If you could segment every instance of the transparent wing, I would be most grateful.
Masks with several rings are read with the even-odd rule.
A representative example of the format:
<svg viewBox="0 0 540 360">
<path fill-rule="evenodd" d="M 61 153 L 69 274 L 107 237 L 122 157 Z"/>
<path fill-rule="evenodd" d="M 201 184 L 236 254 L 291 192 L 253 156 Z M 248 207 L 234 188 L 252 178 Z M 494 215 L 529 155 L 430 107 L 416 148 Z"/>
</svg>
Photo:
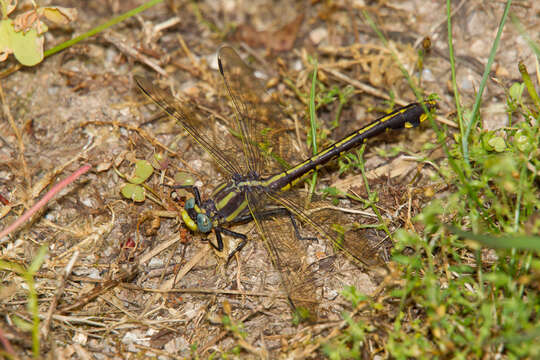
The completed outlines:
<svg viewBox="0 0 540 360">
<path fill-rule="evenodd" d="M 248 204 L 259 234 L 262 239 L 273 266 L 279 272 L 283 286 L 294 309 L 305 319 L 313 320 L 317 319 L 319 302 L 316 295 L 317 288 L 315 275 L 308 263 L 304 244 L 296 237 L 294 229 L 290 220 L 287 216 L 268 216 L 265 210 L 258 210 L 271 199 L 266 198 L 266 193 L 253 191 L 247 196 Z"/>
<path fill-rule="evenodd" d="M 182 103 L 167 91 L 153 85 L 151 81 L 139 76 L 133 76 L 139 88 L 155 103 L 164 111 L 169 115 L 176 119 L 180 124 L 203 149 L 209 153 L 214 160 L 223 170 L 230 177 L 236 174 L 242 174 L 242 168 L 237 166 L 238 158 L 238 152 L 234 150 L 235 144 L 225 145 L 224 136 L 215 136 L 216 132 L 206 119 L 200 119 L 199 115 L 194 111 L 193 106 L 188 103 Z"/>
<path fill-rule="evenodd" d="M 261 83 L 254 75 L 254 71 L 244 63 L 234 49 L 228 46 L 222 46 L 218 53 L 218 60 L 220 71 L 234 108 L 236 117 L 236 128 L 242 140 L 242 148 L 245 155 L 245 161 L 241 166 L 245 169 L 245 173 L 254 173 L 260 175 L 266 174 L 287 168 L 291 157 L 290 134 L 285 135 L 284 132 L 292 132 L 286 125 L 286 118 L 279 106 L 265 90 Z"/>
<path fill-rule="evenodd" d="M 346 254 L 351 260 L 361 263 L 366 266 L 374 266 L 386 262 L 386 256 L 384 248 L 386 244 L 384 240 L 385 236 L 373 231 L 359 230 L 350 229 L 351 219 L 346 215 L 335 210 L 333 206 L 326 201 L 320 201 L 312 202 L 307 210 L 297 203 L 298 199 L 306 198 L 296 189 L 292 189 L 284 193 L 265 191 L 270 202 L 278 206 L 281 206 L 289 210 L 300 223 L 307 228 L 310 233 L 301 236 L 315 236 L 333 248 Z"/>
<path fill-rule="evenodd" d="M 337 211 L 326 200 L 313 203 L 309 210 L 302 210 L 294 200 L 301 198 L 297 191 L 290 191 L 284 194 L 261 189 L 253 189 L 247 196 L 250 211 L 274 268 L 279 272 L 285 290 L 293 307 L 305 318 L 313 321 L 318 318 L 320 301 L 319 290 L 326 279 L 334 276 L 331 265 L 334 261 L 326 256 L 334 254 L 336 250 L 344 253 L 354 262 L 360 262 L 366 266 L 375 266 L 386 262 L 384 236 L 375 231 L 353 230 L 346 228 L 352 222 L 347 216 Z M 321 260 L 308 260 L 307 246 L 311 240 L 306 237 L 315 237 L 326 245 L 326 249 L 321 256 L 325 257 L 325 266 L 321 266 Z M 294 223 L 284 210 L 278 214 L 270 210 L 277 207 L 287 209 L 294 219 Z"/>
</svg>

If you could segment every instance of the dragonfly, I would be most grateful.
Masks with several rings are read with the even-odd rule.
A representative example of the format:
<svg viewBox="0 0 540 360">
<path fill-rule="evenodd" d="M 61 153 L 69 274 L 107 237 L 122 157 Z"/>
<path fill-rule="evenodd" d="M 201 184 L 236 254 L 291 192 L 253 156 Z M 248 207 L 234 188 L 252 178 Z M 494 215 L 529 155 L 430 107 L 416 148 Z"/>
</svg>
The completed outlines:
<svg viewBox="0 0 540 360">
<path fill-rule="evenodd" d="M 324 239 L 353 258 L 366 263 L 364 244 L 353 244 L 347 247 L 324 220 L 317 220 L 300 205 L 301 194 L 295 186 L 312 173 L 343 153 L 362 144 L 368 139 L 389 130 L 417 127 L 436 106 L 435 100 L 427 100 L 422 103 L 413 103 L 381 117 L 294 166 L 290 166 L 290 153 L 279 129 L 284 126 L 284 112 L 255 76 L 253 69 L 246 64 L 232 47 L 222 46 L 218 51 L 218 67 L 235 114 L 227 125 L 232 136 L 216 132 L 212 124 L 197 112 L 194 105 L 177 99 L 168 91 L 162 89 L 145 77 L 135 76 L 134 80 L 142 92 L 146 95 L 166 113 L 177 121 L 193 140 L 209 154 L 223 174 L 223 180 L 206 199 L 202 198 L 200 189 L 193 185 L 182 185 L 174 187 L 187 189 L 194 195 L 187 199 L 181 213 L 182 220 L 190 230 L 204 234 L 214 233 L 216 239 L 209 243 L 218 251 L 224 251 L 223 236 L 229 236 L 238 240 L 240 244 L 229 254 L 228 259 L 243 248 L 248 239 L 246 234 L 234 231 L 230 227 L 236 224 L 254 222 L 258 233 L 263 242 L 273 266 L 278 272 L 292 308 L 304 318 L 317 319 L 318 303 L 313 267 L 306 259 L 305 240 Z M 317 234 L 317 238 L 302 236 L 299 223 L 305 224 Z"/>
</svg>

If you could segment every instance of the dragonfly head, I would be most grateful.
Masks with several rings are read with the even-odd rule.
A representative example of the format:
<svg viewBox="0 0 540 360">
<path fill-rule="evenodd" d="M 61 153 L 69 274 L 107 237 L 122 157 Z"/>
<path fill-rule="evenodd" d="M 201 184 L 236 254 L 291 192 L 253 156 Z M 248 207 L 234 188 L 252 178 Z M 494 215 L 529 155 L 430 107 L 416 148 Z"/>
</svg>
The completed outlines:
<svg viewBox="0 0 540 360">
<path fill-rule="evenodd" d="M 182 219 L 188 228 L 193 231 L 198 231 L 204 233 L 209 233 L 212 229 L 212 222 L 209 216 L 202 211 L 196 203 L 194 198 L 191 198 L 186 201 L 184 208 L 181 213 Z"/>
</svg>

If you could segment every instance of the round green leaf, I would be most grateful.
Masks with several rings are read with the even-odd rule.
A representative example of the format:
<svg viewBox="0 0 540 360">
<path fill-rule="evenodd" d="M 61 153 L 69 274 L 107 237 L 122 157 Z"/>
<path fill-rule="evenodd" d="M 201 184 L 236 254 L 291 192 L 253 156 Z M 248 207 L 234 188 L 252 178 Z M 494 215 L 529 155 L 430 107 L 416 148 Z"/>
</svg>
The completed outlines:
<svg viewBox="0 0 540 360">
<path fill-rule="evenodd" d="M 494 137 L 489 140 L 488 143 L 496 152 L 501 152 L 505 150 L 506 149 L 506 145 L 505 140 L 501 137 L 497 137 Z"/>
<path fill-rule="evenodd" d="M 121 192 L 124 197 L 132 200 L 136 202 L 141 202 L 145 200 L 145 189 L 142 187 L 138 185 L 132 184 L 126 184 L 121 188 Z"/>
<path fill-rule="evenodd" d="M 153 172 L 153 168 L 151 164 L 147 161 L 145 160 L 137 160 L 136 163 L 134 172 L 134 176 L 128 180 L 133 184 L 140 184 L 147 180 L 152 174 Z"/>
<path fill-rule="evenodd" d="M 516 146 L 521 152 L 527 153 L 532 150 L 533 145 L 533 142 L 525 135 L 523 131 L 518 131 L 515 135 L 514 137 Z"/>
<path fill-rule="evenodd" d="M 23 31 L 17 32 L 13 31 L 11 35 L 12 38 L 11 43 L 15 58 L 22 64 L 26 66 L 32 66 L 37 64 L 43 60 L 43 51 L 44 37 L 39 35 L 36 30 L 32 28 L 25 33 Z"/>
<path fill-rule="evenodd" d="M 11 44 L 11 40 L 13 29 L 11 20 L 7 19 L 0 21 L 0 54 L 5 54 L 5 58 L 7 58 L 7 55 L 12 52 Z"/>
<path fill-rule="evenodd" d="M 509 90 L 509 94 L 513 101 L 520 102 L 522 98 L 522 94 L 525 88 L 525 84 L 523 83 L 513 83 Z"/>
<path fill-rule="evenodd" d="M 194 184 L 194 180 L 191 174 L 184 172 L 179 172 L 175 174 L 174 179 L 176 184 L 183 185 L 192 185 Z"/>
</svg>

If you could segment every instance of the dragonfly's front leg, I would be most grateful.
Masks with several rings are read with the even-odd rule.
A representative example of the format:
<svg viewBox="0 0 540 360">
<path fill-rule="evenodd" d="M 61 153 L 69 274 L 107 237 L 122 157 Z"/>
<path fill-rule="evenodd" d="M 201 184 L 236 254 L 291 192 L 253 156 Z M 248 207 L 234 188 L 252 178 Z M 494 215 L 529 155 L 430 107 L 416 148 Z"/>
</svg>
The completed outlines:
<svg viewBox="0 0 540 360">
<path fill-rule="evenodd" d="M 201 199 L 200 192 L 197 186 L 193 185 L 174 185 L 172 186 L 168 185 L 164 185 L 170 187 L 174 189 L 184 189 L 191 192 L 193 195 L 195 200 L 195 204 L 200 207 L 201 205 Z"/>
<path fill-rule="evenodd" d="M 220 227 L 216 227 L 214 230 L 216 235 L 216 239 L 217 245 L 210 242 L 211 244 L 216 250 L 221 251 L 223 250 L 223 242 L 221 233 L 225 234 L 234 238 L 241 239 L 240 243 L 236 247 L 227 257 L 227 264 L 237 252 L 241 251 L 243 247 L 247 244 L 247 235 L 233 231 L 226 228 Z"/>
</svg>

